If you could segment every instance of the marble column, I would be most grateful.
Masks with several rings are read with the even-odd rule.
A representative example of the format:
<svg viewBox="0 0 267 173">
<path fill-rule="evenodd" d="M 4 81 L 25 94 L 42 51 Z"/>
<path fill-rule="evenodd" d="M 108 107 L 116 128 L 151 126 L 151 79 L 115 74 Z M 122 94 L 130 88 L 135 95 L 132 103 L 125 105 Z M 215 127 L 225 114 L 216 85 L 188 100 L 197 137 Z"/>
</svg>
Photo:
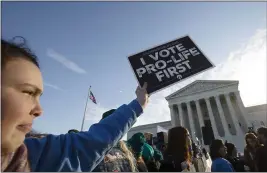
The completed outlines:
<svg viewBox="0 0 267 173">
<path fill-rule="evenodd" d="M 181 104 L 182 103 L 178 104 L 178 108 L 180 120 L 180 126 L 183 126 L 183 128 L 185 123 L 184 122 L 184 117 L 182 108 Z"/>
<path fill-rule="evenodd" d="M 173 107 L 173 105 L 169 105 L 171 117 L 171 121 L 172 127 L 178 126 L 176 124 L 175 116 L 175 113 Z"/>
<path fill-rule="evenodd" d="M 231 117 L 232 117 L 233 123 L 234 126 L 236 130 L 236 134 L 237 136 L 242 134 L 241 131 L 241 127 L 239 126 L 239 122 L 238 120 L 234 109 L 230 98 L 230 93 L 226 94 L 224 94 L 224 95 L 226 99 L 227 105 L 229 109 Z"/>
<path fill-rule="evenodd" d="M 223 110 L 220 100 L 219 96 L 214 96 L 215 98 L 216 103 L 218 110 L 219 114 L 224 130 L 225 134 L 225 138 L 230 138 L 231 136 L 230 129 L 229 129 L 227 121 L 224 113 Z"/>
<path fill-rule="evenodd" d="M 204 127 L 205 126 L 203 118 L 203 115 L 200 107 L 199 100 L 195 100 L 196 107 L 198 119 L 199 121 L 201 133 L 200 132 L 201 136 L 201 142 L 204 146 L 204 143 L 202 131 L 202 127 Z"/>
<path fill-rule="evenodd" d="M 248 115 L 247 111 L 246 110 L 244 105 L 240 96 L 240 92 L 239 91 L 235 91 L 237 92 L 234 92 L 235 96 L 237 99 L 237 103 L 239 107 L 239 108 L 241 111 L 241 115 L 243 118 L 245 122 L 245 126 L 248 131 L 249 124 L 247 119 Z"/>
<path fill-rule="evenodd" d="M 205 98 L 205 101 L 207 106 L 209 118 L 211 122 L 213 132 L 215 140 L 216 139 L 220 138 L 219 137 L 219 135 L 216 124 L 212 110 L 209 98 Z"/>
<path fill-rule="evenodd" d="M 191 130 L 192 135 L 191 133 L 191 135 L 194 142 L 196 140 L 195 129 L 194 121 L 193 118 L 192 111 L 191 107 L 190 102 L 187 102 L 186 104 L 188 113 L 189 125 L 189 126 Z"/>
</svg>

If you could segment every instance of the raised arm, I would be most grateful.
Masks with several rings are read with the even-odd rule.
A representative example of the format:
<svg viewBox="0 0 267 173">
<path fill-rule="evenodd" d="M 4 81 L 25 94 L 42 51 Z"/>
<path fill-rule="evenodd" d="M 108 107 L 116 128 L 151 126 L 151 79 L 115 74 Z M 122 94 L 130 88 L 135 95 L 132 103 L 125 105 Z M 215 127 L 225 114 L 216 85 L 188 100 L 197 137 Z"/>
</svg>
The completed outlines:
<svg viewBox="0 0 267 173">
<path fill-rule="evenodd" d="M 90 131 L 56 136 L 54 135 L 50 135 L 42 139 L 36 139 L 30 138 L 25 140 L 28 150 L 31 171 L 62 171 L 66 172 L 73 171 L 83 171 L 90 172 L 100 163 L 105 155 L 128 131 L 136 121 L 137 117 L 140 116 L 147 102 L 147 94 L 141 89 L 137 90 L 137 99 L 132 101 L 130 104 L 121 106 L 112 114 L 98 123 L 91 126 L 89 130 Z"/>
</svg>

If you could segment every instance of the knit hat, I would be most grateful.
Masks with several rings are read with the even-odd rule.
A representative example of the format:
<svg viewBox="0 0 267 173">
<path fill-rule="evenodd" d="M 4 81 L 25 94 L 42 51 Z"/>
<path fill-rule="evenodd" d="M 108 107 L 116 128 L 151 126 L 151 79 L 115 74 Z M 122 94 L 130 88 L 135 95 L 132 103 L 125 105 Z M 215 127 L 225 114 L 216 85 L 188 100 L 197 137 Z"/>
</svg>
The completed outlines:
<svg viewBox="0 0 267 173">
<path fill-rule="evenodd" d="M 112 109 L 102 114 L 102 119 L 100 120 L 102 120 L 110 115 L 116 111 L 116 109 Z"/>
<path fill-rule="evenodd" d="M 129 146 L 132 150 L 134 155 L 135 155 L 136 158 L 138 158 L 143 155 L 142 154 L 144 147 L 145 141 L 146 143 L 145 136 L 142 134 L 144 133 L 137 133 L 133 135 L 127 142 Z"/>
<path fill-rule="evenodd" d="M 153 159 L 154 155 L 154 150 L 149 144 L 145 143 L 144 146 L 142 155 L 145 160 L 149 161 L 149 160 Z"/>
</svg>

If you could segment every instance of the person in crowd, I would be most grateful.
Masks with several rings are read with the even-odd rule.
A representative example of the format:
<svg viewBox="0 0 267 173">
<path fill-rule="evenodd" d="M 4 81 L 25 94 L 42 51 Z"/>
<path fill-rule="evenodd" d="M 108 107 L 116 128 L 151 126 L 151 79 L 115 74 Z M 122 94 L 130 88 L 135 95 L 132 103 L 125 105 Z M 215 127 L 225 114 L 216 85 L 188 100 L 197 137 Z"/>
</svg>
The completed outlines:
<svg viewBox="0 0 267 173">
<path fill-rule="evenodd" d="M 154 158 L 158 161 L 162 161 L 163 159 L 163 155 L 161 151 L 157 148 L 156 147 L 152 149 L 154 149 Z"/>
<path fill-rule="evenodd" d="M 197 158 L 199 153 L 197 147 L 196 143 L 193 142 L 192 145 L 192 152 L 193 158 Z"/>
<path fill-rule="evenodd" d="M 133 155 L 126 145 L 124 141 L 119 141 L 117 145 L 110 150 L 109 152 L 100 163 L 96 167 L 93 171 L 94 172 L 136 172 L 137 170 L 136 165 L 136 161 Z M 114 113 L 116 110 L 117 109 L 112 109 L 108 111 L 104 113 L 103 113 L 101 121 L 106 118 L 110 115 Z"/>
<path fill-rule="evenodd" d="M 224 159 L 227 153 L 227 149 L 223 143 L 223 141 L 218 139 L 214 139 L 216 140 L 213 140 L 210 146 L 210 154 L 212 161 L 211 171 L 214 172 L 234 172 L 233 167 L 230 162 L 225 159 Z"/>
<path fill-rule="evenodd" d="M 114 147 L 112 149 L 104 158 L 101 163 L 97 165 L 97 167 L 91 172 L 138 172 L 136 165 L 136 161 L 131 151 L 130 151 L 124 141 L 119 141 L 117 145 Z"/>
<path fill-rule="evenodd" d="M 258 127 L 257 133 L 258 139 L 260 143 L 261 144 L 265 146 L 267 143 L 267 127 L 260 127 L 259 129 Z"/>
<path fill-rule="evenodd" d="M 161 164 L 159 172 L 179 172 L 183 171 L 187 172 L 187 171 L 191 172 L 195 172 L 194 166 L 192 164 L 192 156 L 190 152 L 191 141 L 189 133 L 187 129 L 183 127 L 173 127 L 175 128 L 171 128 L 168 132 L 168 142 L 167 146 L 166 151 L 164 154 L 164 159 L 162 163 Z"/>
<path fill-rule="evenodd" d="M 40 133 L 32 129 L 32 130 L 25 135 L 26 138 L 31 137 L 32 137 L 37 134 L 41 134 Z"/>
<path fill-rule="evenodd" d="M 155 153 L 155 152 L 152 146 L 150 146 L 147 142 L 146 144 L 145 142 L 144 147 L 142 155 L 143 158 L 145 163 L 148 170 L 148 172 L 158 172 L 159 168 L 157 163 L 154 157 Z"/>
<path fill-rule="evenodd" d="M 79 131 L 75 129 L 72 129 L 67 132 L 69 133 L 78 133 Z"/>
<path fill-rule="evenodd" d="M 146 161 L 152 160 L 154 157 L 154 151 L 153 147 L 148 144 L 149 143 L 144 143 L 144 145 L 142 155 L 143 159 Z"/>
<path fill-rule="evenodd" d="M 192 143 L 192 148 L 193 152 L 192 155 L 193 155 L 192 159 L 192 163 L 194 164 L 196 171 L 197 172 L 205 172 L 206 169 L 205 164 L 203 161 L 201 156 L 200 155 L 200 151 L 199 147 L 196 143 Z"/>
<path fill-rule="evenodd" d="M 145 161 L 145 162 L 148 172 L 158 172 L 159 170 L 159 166 L 155 160 L 154 158 L 149 159 L 151 160 Z"/>
<path fill-rule="evenodd" d="M 239 172 L 245 172 L 244 166 L 245 166 L 244 162 L 237 157 L 237 151 L 236 146 L 232 143 L 227 143 L 229 142 L 225 143 L 225 145 L 227 149 L 226 159 L 232 164 L 234 171 Z"/>
<path fill-rule="evenodd" d="M 150 145 L 153 145 L 153 134 L 149 132 L 144 132 L 145 140 L 146 138 L 146 143 Z"/>
<path fill-rule="evenodd" d="M 161 148 L 162 152 L 165 152 L 167 147 L 164 143 Z"/>
<path fill-rule="evenodd" d="M 156 146 L 160 151 L 161 153 L 165 153 L 167 147 L 165 143 L 159 142 L 158 142 Z"/>
<path fill-rule="evenodd" d="M 202 159 L 205 167 L 205 171 L 203 172 L 211 172 L 211 166 L 212 162 L 210 157 L 209 154 L 205 148 L 202 148 Z"/>
<path fill-rule="evenodd" d="M 139 172 L 148 172 L 146 165 L 142 156 L 144 148 L 146 141 L 144 134 L 139 132 L 139 133 L 134 134 L 127 142 L 128 145 L 136 160 L 137 164 L 137 168 Z"/>
<path fill-rule="evenodd" d="M 256 156 L 256 152 L 261 146 L 258 139 L 255 135 L 256 134 L 251 133 L 247 133 L 245 137 L 246 145 L 244 149 L 244 159 L 245 165 L 247 165 L 249 169 L 250 172 L 255 172 L 257 170 L 256 167 L 256 162 L 255 158 Z"/>
<path fill-rule="evenodd" d="M 205 159 L 209 159 L 209 155 L 205 148 L 202 148 L 202 153 L 205 157 Z"/>
<path fill-rule="evenodd" d="M 78 171 L 90 172 L 99 164 L 110 149 L 115 146 L 118 142 L 134 124 L 136 120 L 142 113 L 148 102 L 148 95 L 146 90 L 147 84 L 145 83 L 143 87 L 138 87 L 136 91 L 137 98 L 133 100 L 130 104 L 120 106 L 113 114 L 102 121 L 91 126 L 89 130 L 85 132 L 73 133 L 56 136 L 57 135 L 49 135 L 41 139 L 35 138 L 25 138 L 26 134 L 31 131 L 33 120 L 41 116 L 43 110 L 40 104 L 40 97 L 43 92 L 43 80 L 38 61 L 36 57 L 26 45 L 24 38 L 22 44 L 16 44 L 16 39 L 12 42 L 1 40 L 1 76 L 2 80 L 1 87 L 1 128 L 2 132 L 1 143 L 1 171 L 13 172 L 17 171 L 22 172 L 26 172 L 30 171 L 37 172 L 54 172 L 63 171 L 65 172 Z"/>
<path fill-rule="evenodd" d="M 256 152 L 256 159 L 257 167 L 257 171 L 262 172 L 267 172 L 267 128 L 265 127 L 260 127 L 257 131 L 258 141 L 259 139 L 259 141 L 262 145 Z"/>
<path fill-rule="evenodd" d="M 257 135 L 257 134 L 254 129 L 254 127 L 250 127 L 247 129 L 249 129 L 247 133 L 253 133 L 256 137 Z"/>
<path fill-rule="evenodd" d="M 156 148 L 154 148 L 154 156 L 155 162 L 157 166 L 158 170 L 159 170 L 161 163 L 163 160 L 163 156 L 161 152 L 161 151 Z"/>
</svg>

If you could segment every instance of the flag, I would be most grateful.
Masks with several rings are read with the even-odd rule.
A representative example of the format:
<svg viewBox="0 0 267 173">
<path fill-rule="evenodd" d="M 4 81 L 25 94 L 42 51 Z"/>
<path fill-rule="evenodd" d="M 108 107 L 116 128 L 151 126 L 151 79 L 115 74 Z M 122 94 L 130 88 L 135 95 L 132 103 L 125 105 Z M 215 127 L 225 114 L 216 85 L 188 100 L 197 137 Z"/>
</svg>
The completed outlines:
<svg viewBox="0 0 267 173">
<path fill-rule="evenodd" d="M 92 102 L 96 104 L 97 104 L 96 100 L 92 92 L 90 90 L 90 96 L 89 97 Z"/>
</svg>

